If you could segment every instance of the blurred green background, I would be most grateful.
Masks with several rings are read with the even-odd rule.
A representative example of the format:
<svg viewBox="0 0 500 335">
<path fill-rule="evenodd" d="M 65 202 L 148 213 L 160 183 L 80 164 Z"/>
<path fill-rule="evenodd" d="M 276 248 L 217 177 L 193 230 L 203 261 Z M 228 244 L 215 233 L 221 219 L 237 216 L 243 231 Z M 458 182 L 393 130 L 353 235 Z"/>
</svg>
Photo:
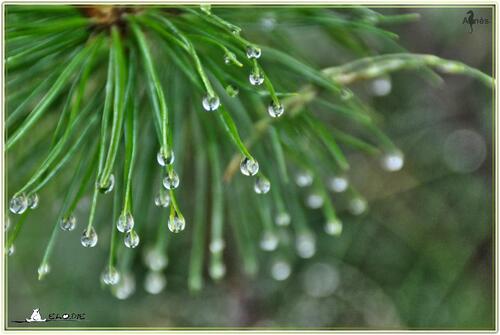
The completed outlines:
<svg viewBox="0 0 500 335">
<path fill-rule="evenodd" d="M 218 284 L 206 279 L 204 290 L 196 295 L 187 290 L 187 265 L 189 260 L 190 226 L 185 230 L 183 239 L 172 239 L 166 289 L 158 295 L 150 295 L 143 290 L 144 268 L 135 264 L 136 292 L 127 300 L 118 300 L 99 286 L 99 277 L 106 260 L 108 249 L 104 243 L 91 250 L 83 250 L 79 242 L 80 228 L 63 236 L 57 243 L 49 276 L 43 281 L 37 281 L 36 271 L 59 205 L 60 186 L 53 183 L 42 192 L 40 208 L 28 219 L 16 243 L 16 251 L 8 260 L 8 320 L 22 320 L 30 315 L 33 308 L 40 308 L 43 317 L 53 312 L 86 313 L 86 322 L 43 325 L 77 327 L 272 327 L 438 329 L 492 329 L 494 325 L 494 262 L 492 107 L 493 92 L 476 81 L 462 76 L 445 76 L 445 85 L 435 87 L 413 70 L 390 75 L 391 92 L 383 96 L 374 95 L 374 82 L 362 82 L 351 88 L 384 115 L 383 128 L 406 155 L 404 170 L 390 174 L 380 169 L 377 160 L 358 154 L 350 155 L 352 182 L 367 196 L 370 211 L 358 218 L 339 208 L 345 231 L 338 239 L 322 234 L 323 219 L 318 211 L 308 210 L 310 224 L 318 233 L 318 250 L 313 258 L 305 260 L 294 257 L 291 276 L 283 281 L 275 281 L 269 272 L 273 257 L 260 250 L 259 274 L 254 278 L 243 276 L 230 232 L 226 249 L 227 277 Z M 469 8 L 385 8 L 373 8 L 382 13 L 421 13 L 420 21 L 392 26 L 388 29 L 400 35 L 399 43 L 411 52 L 428 53 L 463 62 L 491 75 L 493 67 L 492 10 L 473 8 L 476 17 L 489 18 L 489 25 L 475 25 L 473 34 L 462 22 Z M 298 45 L 302 45 L 302 57 L 322 66 L 338 64 L 348 60 L 339 45 L 322 43 L 324 36 L 316 36 L 314 26 L 292 25 L 286 29 Z M 33 167 L 14 167 L 8 159 L 8 185 L 16 185 Z M 237 22 L 254 38 L 252 30 L 257 25 L 269 24 L 266 8 L 261 8 L 261 20 Z M 80 205 L 79 222 L 84 221 L 88 200 Z M 100 233 L 100 239 L 108 241 L 109 229 Z M 282 25 L 277 16 L 274 24 Z"/>
</svg>

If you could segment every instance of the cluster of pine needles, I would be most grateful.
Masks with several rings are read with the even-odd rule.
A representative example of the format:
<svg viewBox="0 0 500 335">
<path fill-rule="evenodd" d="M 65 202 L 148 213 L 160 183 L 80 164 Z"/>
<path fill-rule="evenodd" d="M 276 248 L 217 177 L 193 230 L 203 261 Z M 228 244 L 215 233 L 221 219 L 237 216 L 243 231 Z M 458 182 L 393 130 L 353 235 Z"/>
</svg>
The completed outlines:
<svg viewBox="0 0 500 335">
<path fill-rule="evenodd" d="M 390 72 L 416 68 L 431 81 L 441 81 L 438 72 L 470 75 L 492 86 L 492 78 L 463 64 L 429 55 L 410 54 L 397 44 L 397 36 L 382 27 L 387 24 L 404 23 L 419 18 L 412 14 L 385 16 L 364 7 L 309 8 L 305 7 L 231 8 L 203 6 L 134 6 L 6 5 L 6 150 L 10 165 L 8 177 L 10 214 L 6 250 L 13 255 L 15 242 L 30 211 L 44 204 L 43 188 L 51 181 L 58 184 L 56 198 L 61 200 L 57 216 L 42 225 L 52 226 L 38 271 L 40 280 L 49 273 L 56 241 L 78 227 L 83 247 L 107 246 L 109 253 L 101 279 L 119 299 L 129 297 L 135 286 L 132 268 L 138 247 L 148 270 L 146 290 L 157 294 L 166 286 L 165 271 L 170 256 L 185 250 L 168 250 L 170 239 L 185 235 L 190 251 L 188 286 L 193 290 L 202 289 L 205 267 L 214 281 L 225 277 L 225 247 L 238 249 L 242 271 L 254 275 L 258 270 L 257 246 L 265 252 L 273 252 L 273 278 L 283 280 L 289 276 L 293 257 L 311 258 L 315 253 L 316 234 L 340 235 L 343 227 L 337 204 L 341 202 L 351 215 L 363 215 L 369 204 L 349 181 L 349 163 L 346 153 L 358 151 L 376 157 L 387 171 L 397 171 L 404 166 L 403 154 L 379 127 L 379 114 L 348 87 L 358 81 L 375 81 L 381 95 L 390 88 Z M 330 66 L 322 69 L 303 60 L 287 29 L 305 24 L 315 28 L 350 55 L 347 63 L 332 58 Z M 397 52 L 378 54 L 365 37 L 389 43 Z M 324 227 L 313 227 L 307 217 L 311 209 L 323 212 Z M 75 211 L 84 200 L 90 203 L 86 222 L 77 222 Z M 110 241 L 101 240 L 99 230 L 111 228 Z M 248 32 L 235 23 L 251 26 Z"/>
</svg>

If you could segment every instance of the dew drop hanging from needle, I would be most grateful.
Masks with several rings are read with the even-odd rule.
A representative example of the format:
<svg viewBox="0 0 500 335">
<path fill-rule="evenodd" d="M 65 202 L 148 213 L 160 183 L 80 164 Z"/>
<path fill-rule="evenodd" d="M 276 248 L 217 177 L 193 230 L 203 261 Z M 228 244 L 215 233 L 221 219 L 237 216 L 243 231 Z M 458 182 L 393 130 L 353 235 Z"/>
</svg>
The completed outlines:
<svg viewBox="0 0 500 335">
<path fill-rule="evenodd" d="M 98 236 L 93 226 L 92 228 L 91 226 L 90 231 L 87 232 L 87 229 L 85 230 L 84 231 L 81 238 L 81 242 L 82 246 L 87 247 L 95 247 L 98 241 Z"/>
</svg>

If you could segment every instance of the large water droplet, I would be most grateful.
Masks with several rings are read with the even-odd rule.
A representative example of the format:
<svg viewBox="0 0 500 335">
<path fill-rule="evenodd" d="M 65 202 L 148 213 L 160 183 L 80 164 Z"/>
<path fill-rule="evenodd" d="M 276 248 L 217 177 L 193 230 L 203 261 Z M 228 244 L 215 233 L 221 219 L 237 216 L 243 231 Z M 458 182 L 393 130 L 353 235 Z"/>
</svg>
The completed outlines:
<svg viewBox="0 0 500 335">
<path fill-rule="evenodd" d="M 262 53 L 260 48 L 257 48 L 259 47 L 253 45 L 249 45 L 246 49 L 246 54 L 248 59 L 256 59 L 260 58 Z"/>
<path fill-rule="evenodd" d="M 108 184 L 99 184 L 97 185 L 99 192 L 103 193 L 105 194 L 110 192 L 113 190 L 115 182 L 115 178 L 113 174 L 111 174 L 107 183 Z"/>
<path fill-rule="evenodd" d="M 257 161 L 247 157 L 244 157 L 240 164 L 240 170 L 243 175 L 248 176 L 253 176 L 258 173 L 259 169 L 259 165 Z"/>
<path fill-rule="evenodd" d="M 168 264 L 168 260 L 166 256 L 166 255 L 156 248 L 149 248 L 145 251 L 144 256 L 144 263 L 145 263 L 147 267 L 154 271 L 160 271 L 164 269 Z"/>
<path fill-rule="evenodd" d="M 282 281 L 287 279 L 291 273 L 291 267 L 289 263 L 283 260 L 278 260 L 274 262 L 273 263 L 271 267 L 271 274 L 273 278 L 274 279 L 278 281 Z"/>
<path fill-rule="evenodd" d="M 338 287 L 340 283 L 340 277 L 338 271 L 332 265 L 325 263 L 315 263 L 307 268 L 303 275 L 303 288 L 305 292 L 309 295 L 314 298 L 325 298 L 331 295 Z"/>
<path fill-rule="evenodd" d="M 278 214 L 277 214 L 275 218 L 275 221 L 276 225 L 281 226 L 286 226 L 290 224 L 291 220 L 290 214 L 286 212 L 282 212 Z"/>
<path fill-rule="evenodd" d="M 344 176 L 335 176 L 331 178 L 330 178 L 328 182 L 329 189 L 334 192 L 340 193 L 345 191 L 348 187 L 349 183 L 348 179 Z"/>
<path fill-rule="evenodd" d="M 224 277 L 226 270 L 225 264 L 219 261 L 211 264 L 209 270 L 210 277 L 214 280 L 218 280 Z"/>
<path fill-rule="evenodd" d="M 269 251 L 273 251 L 277 248 L 279 241 L 278 237 L 273 233 L 271 232 L 265 232 L 262 236 L 260 242 L 260 246 L 262 250 Z"/>
<path fill-rule="evenodd" d="M 30 209 L 34 209 L 38 207 L 39 201 L 39 197 L 37 193 L 33 193 L 28 196 L 28 206 Z"/>
<path fill-rule="evenodd" d="M 456 129 L 447 136 L 441 149 L 442 150 L 441 155 L 448 168 L 454 172 L 463 173 L 470 173 L 479 169 L 485 161 L 488 152 L 486 142 L 484 136 L 478 132 L 472 129 Z"/>
<path fill-rule="evenodd" d="M 25 194 L 24 193 L 13 197 L 10 201 L 9 206 L 10 211 L 15 214 L 21 214 L 25 212 L 28 207 L 28 200 Z"/>
<path fill-rule="evenodd" d="M 126 233 L 130 231 L 131 231 L 134 226 L 134 221 L 133 217 L 131 213 L 127 212 L 128 213 L 122 213 L 119 218 L 116 225 L 118 230 L 122 233 Z"/>
<path fill-rule="evenodd" d="M 81 238 L 81 242 L 82 246 L 87 247 L 95 247 L 98 241 L 98 236 L 93 226 L 92 228 L 91 226 L 90 231 L 88 231 L 88 233 L 86 228 L 83 233 Z"/>
<path fill-rule="evenodd" d="M 281 116 L 284 112 L 284 107 L 282 104 L 278 104 L 272 103 L 268 106 L 268 112 L 271 117 L 276 118 Z"/>
<path fill-rule="evenodd" d="M 185 220 L 184 218 L 177 215 L 174 215 L 173 217 L 169 219 L 168 223 L 168 227 L 170 231 L 174 233 L 178 233 L 184 230 L 185 228 Z"/>
<path fill-rule="evenodd" d="M 313 177 L 311 173 L 308 171 L 303 171 L 296 174 L 295 180 L 296 184 L 300 187 L 307 187 L 311 185 L 313 181 Z"/>
<path fill-rule="evenodd" d="M 314 236 L 310 233 L 300 233 L 296 238 L 296 244 L 295 242 L 297 252 L 300 257 L 303 258 L 310 258 L 315 254 L 316 250 L 316 244 Z"/>
<path fill-rule="evenodd" d="M 166 190 L 162 189 L 161 188 L 155 198 L 155 205 L 159 207 L 168 207 L 170 204 L 171 199 L 170 196 Z"/>
<path fill-rule="evenodd" d="M 15 250 L 15 246 L 13 244 L 8 248 L 7 253 L 7 255 L 10 256 L 14 254 Z"/>
<path fill-rule="evenodd" d="M 398 150 L 394 150 L 394 151 L 384 154 L 381 161 L 382 168 L 388 171 L 396 171 L 401 170 L 404 164 L 404 156 L 402 152 Z"/>
<path fill-rule="evenodd" d="M 40 279 L 41 279 L 47 274 L 50 272 L 50 268 L 49 264 L 45 263 L 44 263 L 40 265 L 37 271 L 38 271 L 39 280 Z"/>
<path fill-rule="evenodd" d="M 383 96 L 388 95 L 391 91 L 392 87 L 392 83 L 391 82 L 390 77 L 383 77 L 375 79 L 371 82 L 371 86 L 373 94 L 376 96 Z"/>
<path fill-rule="evenodd" d="M 306 204 L 309 208 L 313 209 L 317 209 L 322 207 L 324 203 L 324 199 L 321 195 L 314 193 L 310 194 L 309 194 L 306 199 Z"/>
<path fill-rule="evenodd" d="M 212 96 L 208 95 L 204 97 L 202 101 L 202 105 L 205 110 L 209 112 L 214 111 L 218 109 L 220 105 L 220 101 L 218 97 L 216 96 Z"/>
<path fill-rule="evenodd" d="M 163 180 L 163 185 L 166 189 L 171 190 L 176 189 L 179 185 L 180 181 L 178 176 L 176 172 L 172 170 L 172 171 L 167 174 L 167 175 Z"/>
<path fill-rule="evenodd" d="M 257 86 L 263 84 L 264 80 L 264 76 L 259 72 L 252 72 L 249 76 L 249 81 L 252 85 Z"/>
<path fill-rule="evenodd" d="M 64 231 L 73 231 L 76 226 L 76 218 L 72 215 L 70 215 L 70 216 L 62 218 L 60 221 L 60 228 Z"/>
<path fill-rule="evenodd" d="M 337 219 L 333 219 L 335 220 L 330 220 L 325 224 L 324 229 L 327 234 L 330 235 L 334 236 L 339 235 L 342 233 L 342 223 Z"/>
<path fill-rule="evenodd" d="M 124 239 L 124 243 L 126 247 L 131 248 L 136 248 L 139 244 L 140 240 L 139 236 L 136 232 L 135 230 L 130 230 L 126 235 Z"/>
<path fill-rule="evenodd" d="M 173 164 L 175 160 L 175 156 L 173 150 L 170 149 L 164 150 L 162 147 L 157 154 L 157 162 L 158 162 L 160 166 L 164 166 L 168 165 Z"/>
<path fill-rule="evenodd" d="M 210 252 L 213 253 L 213 254 L 222 252 L 225 247 L 225 243 L 223 239 L 215 239 L 210 242 L 209 247 Z"/>
<path fill-rule="evenodd" d="M 114 267 L 106 266 L 106 267 L 101 276 L 102 282 L 107 285 L 115 285 L 119 282 L 120 278 L 120 274 L 119 273 Z"/>
<path fill-rule="evenodd" d="M 130 274 L 127 274 L 122 276 L 119 282 L 115 287 L 113 291 L 115 297 L 121 300 L 127 299 L 129 297 L 135 292 L 135 289 L 136 285 L 134 276 Z"/>
<path fill-rule="evenodd" d="M 162 273 L 158 272 L 148 272 L 145 278 L 144 283 L 144 287 L 147 292 L 151 294 L 159 294 L 165 287 L 167 283 L 165 276 Z"/>
<path fill-rule="evenodd" d="M 354 215 L 360 215 L 365 212 L 367 208 L 367 201 L 359 197 L 357 197 L 352 199 L 349 202 L 349 208 L 350 212 Z"/>
<path fill-rule="evenodd" d="M 271 187 L 270 181 L 267 178 L 260 176 L 256 178 L 254 186 L 254 191 L 258 194 L 264 194 L 268 193 Z"/>
</svg>

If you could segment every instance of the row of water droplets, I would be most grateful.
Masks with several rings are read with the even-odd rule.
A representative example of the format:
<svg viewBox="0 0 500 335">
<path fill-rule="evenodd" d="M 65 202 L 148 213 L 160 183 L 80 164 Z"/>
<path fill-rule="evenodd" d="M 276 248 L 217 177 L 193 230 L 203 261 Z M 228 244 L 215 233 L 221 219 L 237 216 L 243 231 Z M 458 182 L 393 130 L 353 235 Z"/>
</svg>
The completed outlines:
<svg viewBox="0 0 500 335">
<path fill-rule="evenodd" d="M 158 152 L 157 159 L 159 165 L 167 168 L 167 173 L 162 182 L 163 188 L 160 189 L 154 200 L 156 206 L 166 208 L 172 205 L 172 211 L 173 215 L 170 215 L 168 222 L 168 227 L 171 232 L 178 233 L 185 229 L 185 219 L 173 206 L 172 200 L 169 194 L 169 192 L 178 188 L 180 184 L 180 180 L 178 174 L 170 167 L 174 163 L 175 157 L 173 151 L 169 151 L 165 154 L 163 148 Z"/>
<path fill-rule="evenodd" d="M 32 209 L 32 210 L 37 208 L 39 204 L 39 197 L 37 193 L 32 193 L 28 195 L 23 193 L 13 196 L 9 203 L 9 209 L 11 213 L 16 214 L 21 214 L 25 213 L 27 209 Z M 13 255 L 15 251 L 15 247 L 12 243 L 6 251 L 8 256 Z M 5 226 L 5 232 L 10 228 L 10 220 L 11 219 L 7 218 Z"/>
<path fill-rule="evenodd" d="M 162 187 L 154 199 L 155 206 L 166 208 L 171 205 L 171 198 L 168 192 L 177 188 L 180 184 L 180 180 L 176 172 L 170 168 L 175 160 L 175 155 L 173 151 L 160 148 L 156 158 L 159 165 L 167 170 L 167 174 L 162 181 Z M 122 275 L 114 266 L 106 266 L 101 276 L 101 280 L 105 285 L 109 285 L 113 287 L 112 292 L 118 299 L 125 299 L 131 295 L 135 290 L 135 279 L 133 275 L 129 273 Z M 123 212 L 120 216 L 117 222 L 116 227 L 119 232 L 125 234 L 124 243 L 127 248 L 135 248 L 139 245 L 140 239 L 138 234 L 134 229 L 134 218 L 130 212 Z M 184 229 L 185 223 L 180 226 L 169 219 L 168 226 L 172 232 L 178 232 Z M 146 277 L 146 282 L 159 281 L 153 277 L 164 276 L 159 272 L 162 268 L 157 266 L 157 271 L 153 274 L 149 273 Z M 155 260 L 165 256 L 160 253 L 154 255 Z M 145 264 L 154 263 L 150 259 L 154 256 L 151 254 L 147 259 L 150 260 Z M 148 287 L 152 285 L 145 285 Z"/>
</svg>

